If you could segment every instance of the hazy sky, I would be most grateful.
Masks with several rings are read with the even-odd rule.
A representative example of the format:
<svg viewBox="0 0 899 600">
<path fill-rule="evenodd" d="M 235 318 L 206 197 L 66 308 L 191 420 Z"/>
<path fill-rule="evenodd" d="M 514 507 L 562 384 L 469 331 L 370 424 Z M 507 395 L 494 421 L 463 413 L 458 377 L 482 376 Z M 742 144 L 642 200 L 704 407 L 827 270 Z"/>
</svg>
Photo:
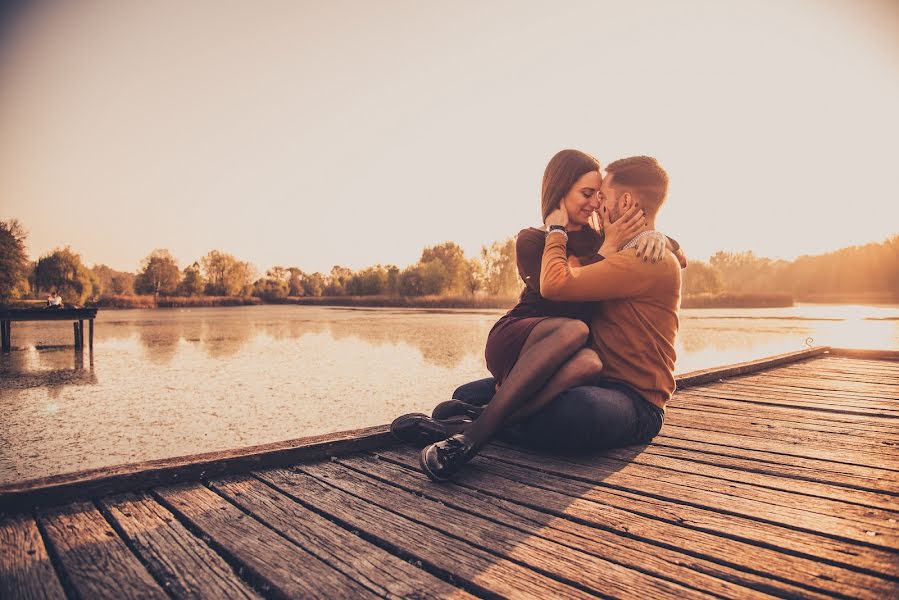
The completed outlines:
<svg viewBox="0 0 899 600">
<path fill-rule="evenodd" d="M 632 154 L 654 154 L 669 171 L 672 187 L 657 226 L 678 239 L 691 257 L 704 259 L 717 250 L 747 250 L 784 259 L 882 239 L 899 231 L 899 3 L 870 0 L 670 0 L 623 2 L 431 1 L 69 0 L 42 3 L 7 18 L 0 42 L 0 219 L 19 218 L 29 232 L 28 249 L 33 259 L 57 246 L 70 245 L 87 261 L 133 271 L 153 248 L 169 248 L 184 267 L 214 247 L 254 263 L 261 272 L 275 264 L 325 271 L 337 263 L 356 269 L 379 262 L 404 266 L 417 260 L 423 247 L 453 239 L 469 253 L 539 222 L 539 184 L 547 159 L 568 146 L 594 153 L 603 163 Z"/>
</svg>

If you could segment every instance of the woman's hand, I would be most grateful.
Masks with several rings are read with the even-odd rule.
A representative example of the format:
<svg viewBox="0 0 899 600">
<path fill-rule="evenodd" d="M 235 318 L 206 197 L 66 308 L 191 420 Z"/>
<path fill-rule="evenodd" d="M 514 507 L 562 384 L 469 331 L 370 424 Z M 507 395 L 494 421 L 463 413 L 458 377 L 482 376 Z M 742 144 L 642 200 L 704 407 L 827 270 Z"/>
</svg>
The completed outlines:
<svg viewBox="0 0 899 600">
<path fill-rule="evenodd" d="M 564 209 L 560 203 L 560 207 L 552 211 L 545 219 L 544 224 L 548 227 L 552 225 L 560 225 L 567 228 L 569 222 L 567 210 Z"/>
<path fill-rule="evenodd" d="M 644 227 L 646 222 L 643 211 L 636 204 L 630 208 L 618 219 L 614 223 L 610 222 L 607 209 L 602 207 L 600 214 L 602 221 L 602 229 L 604 233 L 604 241 L 599 251 L 602 256 L 607 257 L 618 252 L 620 248 L 632 239 Z"/>
<path fill-rule="evenodd" d="M 636 254 L 643 257 L 644 262 L 649 260 L 656 262 L 661 259 L 667 249 L 668 238 L 658 231 L 655 231 L 643 237 L 637 241 L 636 248 Z"/>
</svg>

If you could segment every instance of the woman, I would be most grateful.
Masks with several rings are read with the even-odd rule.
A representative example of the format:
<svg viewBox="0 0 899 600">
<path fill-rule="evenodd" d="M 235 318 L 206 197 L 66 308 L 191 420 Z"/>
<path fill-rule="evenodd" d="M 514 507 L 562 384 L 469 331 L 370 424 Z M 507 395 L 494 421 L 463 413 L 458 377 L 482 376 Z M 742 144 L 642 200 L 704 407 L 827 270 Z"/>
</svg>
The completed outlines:
<svg viewBox="0 0 899 600">
<path fill-rule="evenodd" d="M 444 480 L 472 457 L 505 423 L 521 421 L 540 410 L 563 391 L 573 387 L 595 383 L 601 369 L 600 359 L 593 350 L 586 347 L 589 331 L 584 321 L 586 304 L 554 302 L 544 299 L 539 292 L 540 267 L 545 230 L 530 228 L 519 232 L 516 249 L 519 272 L 525 284 L 519 303 L 496 323 L 489 334 L 485 353 L 488 367 L 497 382 L 495 395 L 473 422 L 450 423 L 433 420 L 422 414 L 405 415 L 394 421 L 390 429 L 401 440 L 413 442 L 435 442 L 422 451 L 421 467 L 433 480 Z M 551 159 L 545 171 L 542 188 L 542 212 L 544 220 L 555 208 L 564 208 L 568 215 L 568 251 L 572 261 L 593 262 L 616 251 L 644 225 L 642 213 L 637 206 L 612 225 L 604 216 L 604 236 L 588 224 L 598 205 L 597 192 L 601 182 L 599 162 L 594 158 L 577 150 L 563 150 Z M 654 261 L 665 250 L 664 237 L 660 235 L 644 237 L 639 253 Z M 435 408 L 435 417 L 446 417 L 458 403 Z"/>
</svg>

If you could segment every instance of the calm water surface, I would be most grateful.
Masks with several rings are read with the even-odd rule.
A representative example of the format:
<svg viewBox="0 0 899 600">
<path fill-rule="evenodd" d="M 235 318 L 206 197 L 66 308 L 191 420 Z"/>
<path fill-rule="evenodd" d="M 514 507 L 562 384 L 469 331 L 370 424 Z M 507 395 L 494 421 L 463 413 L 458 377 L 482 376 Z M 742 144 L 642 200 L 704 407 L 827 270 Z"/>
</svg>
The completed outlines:
<svg viewBox="0 0 899 600">
<path fill-rule="evenodd" d="M 14 323 L 13 352 L 0 358 L 0 483 L 95 467 L 239 447 L 386 423 L 401 412 L 427 411 L 461 383 L 486 376 L 482 349 L 490 327 L 504 311 L 353 309 L 288 306 L 158 310 L 101 311 L 96 322 L 93 364 L 86 350 L 82 361 L 73 351 L 71 323 Z M 899 349 L 899 306 L 802 305 L 786 309 L 698 309 L 681 311 L 677 369 L 679 373 L 805 348 L 808 337 L 817 345 Z"/>
</svg>

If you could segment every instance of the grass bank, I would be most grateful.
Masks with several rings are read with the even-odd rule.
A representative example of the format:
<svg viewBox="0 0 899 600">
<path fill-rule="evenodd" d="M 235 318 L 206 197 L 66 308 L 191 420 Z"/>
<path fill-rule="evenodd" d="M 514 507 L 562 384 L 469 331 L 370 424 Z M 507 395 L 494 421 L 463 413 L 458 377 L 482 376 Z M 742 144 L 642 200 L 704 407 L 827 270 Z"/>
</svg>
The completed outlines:
<svg viewBox="0 0 899 600">
<path fill-rule="evenodd" d="M 94 303 L 88 304 L 104 308 L 122 309 L 147 308 L 180 308 L 215 307 L 253 305 L 264 304 L 259 298 L 235 296 L 196 296 L 186 297 L 162 296 L 156 301 L 152 295 L 114 295 L 112 296 L 104 296 Z"/>
<path fill-rule="evenodd" d="M 472 309 L 510 309 L 517 301 L 517 296 L 444 296 L 440 295 L 428 296 L 395 296 L 379 295 L 377 296 L 342 296 L 320 297 L 292 297 L 276 301 L 281 304 L 293 304 L 313 306 L 375 307 L 402 308 L 449 308 Z"/>
</svg>

